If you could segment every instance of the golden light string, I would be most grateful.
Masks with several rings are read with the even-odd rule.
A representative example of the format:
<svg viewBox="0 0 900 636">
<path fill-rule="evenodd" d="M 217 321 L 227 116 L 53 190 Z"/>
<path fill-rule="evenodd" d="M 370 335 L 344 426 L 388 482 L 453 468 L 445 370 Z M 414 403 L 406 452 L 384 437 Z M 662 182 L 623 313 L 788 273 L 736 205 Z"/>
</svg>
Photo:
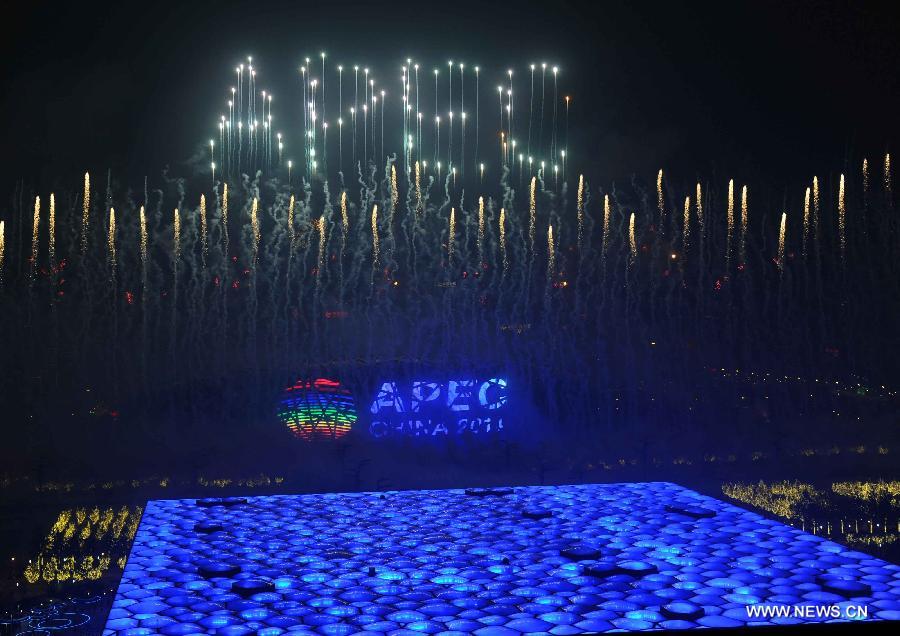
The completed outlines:
<svg viewBox="0 0 900 636">
<path fill-rule="evenodd" d="M 660 223 L 662 226 L 662 221 L 664 217 L 664 209 L 663 186 L 663 170 L 659 169 L 657 177 L 657 198 L 658 210 L 660 217 Z"/>
<path fill-rule="evenodd" d="M 548 283 L 552 280 L 555 270 L 556 261 L 553 232 L 552 224 L 548 226 L 548 258 L 547 273 Z"/>
<path fill-rule="evenodd" d="M 288 213 L 287 225 L 290 247 L 292 248 L 294 244 L 295 236 L 294 216 L 295 204 L 295 196 L 292 194 L 289 200 Z M 342 193 L 342 206 L 345 199 L 346 195 Z"/>
<path fill-rule="evenodd" d="M 533 253 L 534 249 L 536 226 L 536 177 L 532 177 L 530 185 L 529 214 L 529 244 L 531 253 Z"/>
<path fill-rule="evenodd" d="M 746 261 L 746 240 L 749 224 L 748 189 L 745 184 L 742 189 L 741 202 L 741 253 L 740 255 L 742 263 Z"/>
<path fill-rule="evenodd" d="M 0 220 L 0 287 L 3 283 L 3 272 L 5 261 L 5 221 Z"/>
<path fill-rule="evenodd" d="M 690 197 L 685 197 L 683 215 L 683 230 L 682 251 L 686 254 L 689 248 L 690 242 Z"/>
<path fill-rule="evenodd" d="M 479 262 L 480 264 L 484 262 L 484 255 L 483 251 L 485 234 L 485 218 L 484 199 L 480 195 L 478 205 L 478 229 L 477 248 L 479 256 Z"/>
<path fill-rule="evenodd" d="M 734 219 L 734 183 L 732 178 L 728 181 L 727 204 L 727 216 L 726 220 L 727 224 L 726 245 L 726 265 L 730 267 L 732 249 L 735 217 Z"/>
<path fill-rule="evenodd" d="M 181 251 L 180 241 L 181 231 L 181 225 L 180 214 L 178 208 L 175 208 L 173 218 L 173 235 L 174 247 L 173 258 L 175 266 L 177 269 L 177 264 L 180 259 Z"/>
<path fill-rule="evenodd" d="M 814 176 L 812 185 L 813 203 L 813 228 L 814 234 L 818 235 L 820 204 L 819 184 L 817 176 Z"/>
<path fill-rule="evenodd" d="M 148 260 L 148 239 L 146 217 L 144 206 L 141 206 L 139 212 L 140 238 L 140 256 L 143 270 L 146 272 L 146 267 Z"/>
<path fill-rule="evenodd" d="M 419 212 L 422 208 L 422 196 L 421 192 L 420 171 L 420 165 L 418 159 L 415 163 L 415 180 L 416 202 L 416 212 Z"/>
<path fill-rule="evenodd" d="M 839 183 L 838 204 L 838 219 L 839 239 L 842 261 L 845 255 L 846 243 L 846 235 L 845 218 L 846 214 L 845 195 L 845 181 L 844 174 L 841 174 Z"/>
<path fill-rule="evenodd" d="M 110 276 L 114 281 L 116 274 L 116 267 L 117 263 L 115 238 L 116 232 L 116 217 L 114 208 L 110 207 L 107 242 L 108 250 L 108 256 L 110 271 Z"/>
<path fill-rule="evenodd" d="M 866 158 L 864 158 L 862 164 L 863 190 L 864 197 L 868 195 L 869 187 L 869 171 L 868 162 Z"/>
<path fill-rule="evenodd" d="M 806 258 L 808 250 L 808 240 L 810 228 L 810 214 L 811 194 L 811 190 L 808 186 L 805 191 L 804 202 L 802 238 L 802 255 Z"/>
<path fill-rule="evenodd" d="M 701 230 L 701 242 L 702 240 L 702 235 L 705 224 L 703 205 L 701 184 L 698 182 L 696 186 L 696 205 L 698 222 L 699 222 Z"/>
<path fill-rule="evenodd" d="M 223 243 L 224 255 L 227 261 L 229 244 L 228 229 L 228 187 L 227 183 L 223 183 L 222 208 L 222 217 Z"/>
<path fill-rule="evenodd" d="M 260 241 L 260 228 L 258 214 L 258 198 L 254 197 L 251 206 L 251 229 L 253 237 L 252 252 L 252 261 L 255 266 L 257 260 Z"/>
<path fill-rule="evenodd" d="M 782 212 L 779 234 L 779 238 L 777 262 L 778 268 L 783 272 L 785 264 L 785 254 L 786 232 L 787 212 Z"/>
<path fill-rule="evenodd" d="M 321 215 L 316 224 L 319 236 L 319 240 L 316 278 L 321 278 L 325 267 L 326 228 L 324 214 Z"/>
<path fill-rule="evenodd" d="M 892 205 L 892 182 L 891 167 L 890 154 L 886 153 L 884 161 L 884 186 L 889 208 Z"/>
<path fill-rule="evenodd" d="M 207 215 L 205 195 L 201 194 L 200 201 L 201 249 L 202 262 L 205 267 L 208 251 L 207 220 Z"/>
<path fill-rule="evenodd" d="M 33 220 L 33 227 L 31 249 L 31 275 L 33 279 L 35 269 L 37 267 L 38 249 L 39 225 L 40 223 L 40 197 L 36 196 L 34 205 Z"/>
<path fill-rule="evenodd" d="M 349 217 L 347 195 L 346 190 L 341 193 L 340 205 L 342 222 L 343 233 L 346 235 L 349 231 Z M 292 201 L 293 203 L 293 196 Z"/>
<path fill-rule="evenodd" d="M 455 208 L 451 207 L 449 219 L 448 253 L 448 264 L 452 266 L 452 264 L 454 253 L 454 249 L 456 229 Z"/>
<path fill-rule="evenodd" d="M 630 216 L 629 225 L 629 239 L 630 253 L 632 262 L 636 259 L 637 255 L 637 247 L 635 231 L 635 214 L 633 211 Z"/>
</svg>

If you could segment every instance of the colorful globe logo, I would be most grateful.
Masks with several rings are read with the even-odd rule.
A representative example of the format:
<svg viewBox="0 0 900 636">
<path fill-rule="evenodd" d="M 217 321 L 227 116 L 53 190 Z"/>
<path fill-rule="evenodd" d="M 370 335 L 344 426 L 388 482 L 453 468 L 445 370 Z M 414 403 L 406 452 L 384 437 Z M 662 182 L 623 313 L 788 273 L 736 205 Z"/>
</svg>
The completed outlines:
<svg viewBox="0 0 900 636">
<path fill-rule="evenodd" d="M 313 380 L 301 380 L 285 389 L 278 408 L 278 419 L 290 429 L 294 436 L 307 441 L 337 439 L 349 433 L 357 418 L 355 403 L 352 393 L 337 380 L 320 378 Z"/>
</svg>

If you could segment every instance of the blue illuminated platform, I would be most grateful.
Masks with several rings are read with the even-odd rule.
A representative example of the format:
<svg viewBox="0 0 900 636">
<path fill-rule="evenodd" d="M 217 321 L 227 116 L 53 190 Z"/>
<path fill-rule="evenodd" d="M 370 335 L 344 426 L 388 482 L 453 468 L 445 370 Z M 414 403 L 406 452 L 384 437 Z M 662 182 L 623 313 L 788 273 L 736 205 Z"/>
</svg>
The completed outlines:
<svg viewBox="0 0 900 636">
<path fill-rule="evenodd" d="M 571 634 L 626 630 L 713 628 L 900 619 L 900 567 L 668 482 L 511 488 L 252 497 L 215 500 L 161 500 L 148 503 L 104 631 L 108 634 L 278 634 L 289 632 L 325 634 L 472 634 L 498 636 L 532 633 Z"/>
</svg>

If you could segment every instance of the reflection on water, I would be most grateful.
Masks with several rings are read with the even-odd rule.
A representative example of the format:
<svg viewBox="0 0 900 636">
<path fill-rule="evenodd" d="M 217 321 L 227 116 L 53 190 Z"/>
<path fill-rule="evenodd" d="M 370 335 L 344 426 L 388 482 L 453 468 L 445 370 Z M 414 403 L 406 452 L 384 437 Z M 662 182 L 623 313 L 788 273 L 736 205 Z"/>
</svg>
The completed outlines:
<svg viewBox="0 0 900 636">
<path fill-rule="evenodd" d="M 791 524 L 811 533 L 824 535 L 865 551 L 881 555 L 896 561 L 900 550 L 900 481 L 856 481 L 834 482 L 827 488 L 818 488 L 811 484 L 798 481 L 743 483 L 724 483 L 721 491 L 730 498 L 787 520 Z"/>
</svg>

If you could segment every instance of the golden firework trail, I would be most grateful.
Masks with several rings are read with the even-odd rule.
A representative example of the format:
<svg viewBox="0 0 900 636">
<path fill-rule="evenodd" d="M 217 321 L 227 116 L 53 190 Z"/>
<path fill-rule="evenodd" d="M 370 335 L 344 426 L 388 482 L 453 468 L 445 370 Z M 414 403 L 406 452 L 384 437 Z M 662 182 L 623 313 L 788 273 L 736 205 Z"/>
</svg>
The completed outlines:
<svg viewBox="0 0 900 636">
<path fill-rule="evenodd" d="M 577 240 L 579 253 L 581 253 L 583 246 L 584 213 L 584 179 L 583 174 L 579 175 L 579 180 L 577 194 Z"/>
<path fill-rule="evenodd" d="M 107 241 L 108 251 L 108 257 L 111 279 L 115 279 L 117 262 L 115 237 L 116 233 L 116 221 L 115 210 L 111 207 L 110 209 Z"/>
<path fill-rule="evenodd" d="M 735 220 L 734 213 L 734 184 L 733 179 L 730 179 L 728 184 L 727 203 L 727 234 L 726 238 L 727 242 L 726 249 L 726 257 L 729 261 L 730 259 Z"/>
<path fill-rule="evenodd" d="M 454 253 L 456 227 L 455 212 L 455 208 L 451 207 L 449 222 L 448 251 L 448 264 L 452 265 Z"/>
<path fill-rule="evenodd" d="M 56 267 L 56 242 L 55 235 L 56 231 L 55 224 L 55 195 L 51 192 L 49 202 L 49 259 L 51 269 Z"/>
<path fill-rule="evenodd" d="M 506 217 L 505 208 L 501 208 L 499 218 L 499 226 L 500 248 L 504 274 L 508 269 L 509 264 L 507 255 L 506 232 L 505 226 L 506 222 Z"/>
<path fill-rule="evenodd" d="M 258 198 L 254 197 L 251 207 L 251 228 L 253 236 L 252 258 L 254 266 L 257 260 L 261 234 L 258 213 Z"/>
<path fill-rule="evenodd" d="M 629 239 L 630 253 L 632 261 L 636 260 L 637 254 L 637 248 L 635 230 L 635 214 L 633 211 L 630 216 L 629 225 Z"/>
<path fill-rule="evenodd" d="M 536 177 L 532 177 L 530 185 L 529 214 L 529 244 L 531 253 L 533 254 L 534 249 L 536 226 Z"/>
<path fill-rule="evenodd" d="M 293 246 L 295 238 L 294 216 L 295 202 L 295 196 L 292 194 L 289 201 L 287 225 L 290 246 Z M 345 194 L 342 194 L 342 207 L 345 198 Z"/>
<path fill-rule="evenodd" d="M 748 231 L 749 221 L 748 194 L 748 189 L 745 184 L 742 189 L 741 200 L 741 248 L 740 257 L 742 262 L 746 262 L 746 239 Z"/>
<path fill-rule="evenodd" d="M 699 181 L 696 186 L 696 200 L 697 216 L 701 229 L 701 238 L 702 240 L 703 229 L 705 225 L 701 185 Z"/>
<path fill-rule="evenodd" d="M 892 180 L 891 169 L 890 154 L 886 153 L 884 161 L 884 185 L 885 191 L 888 201 L 888 206 L 892 205 Z"/>
<path fill-rule="evenodd" d="M 658 210 L 660 217 L 660 225 L 661 227 L 664 216 L 665 207 L 664 207 L 663 184 L 663 171 L 664 170 L 660 169 L 657 176 L 657 198 Z"/>
<path fill-rule="evenodd" d="M 391 194 L 390 192 L 391 199 L 391 216 L 393 216 L 397 208 L 399 197 L 399 193 L 397 179 L 396 168 L 395 164 L 391 164 Z"/>
<path fill-rule="evenodd" d="M 810 214 L 811 194 L 811 190 L 808 186 L 805 191 L 804 204 L 802 237 L 802 255 L 806 258 L 808 249 L 808 239 L 810 228 Z"/>
<path fill-rule="evenodd" d="M 148 239 L 146 217 L 144 206 L 141 206 L 139 213 L 140 235 L 140 253 L 142 268 L 145 270 L 148 258 Z"/>
<path fill-rule="evenodd" d="M 201 236 L 201 253 L 203 265 L 205 266 L 208 249 L 207 220 L 207 215 L 205 195 L 201 194 L 200 201 L 200 214 Z"/>
<path fill-rule="evenodd" d="M 180 260 L 181 250 L 180 240 L 181 236 L 181 225 L 180 214 L 178 208 L 174 208 L 173 229 L 173 237 L 174 245 L 173 256 L 175 265 L 177 268 L 177 262 Z"/>
<path fill-rule="evenodd" d="M 420 212 L 422 205 L 421 185 L 420 178 L 420 165 L 418 159 L 415 163 L 415 180 L 416 202 L 416 212 Z"/>
<path fill-rule="evenodd" d="M 341 194 L 340 204 L 342 224 L 343 233 L 346 235 L 349 231 L 349 216 L 347 194 L 345 190 Z"/>
<path fill-rule="evenodd" d="M 3 270 L 5 262 L 5 221 L 0 220 L 0 286 L 3 282 Z"/>
<path fill-rule="evenodd" d="M 222 208 L 222 222 L 224 255 L 227 261 L 228 253 L 229 240 L 228 237 L 228 188 L 227 183 L 223 183 Z"/>
<path fill-rule="evenodd" d="M 846 213 L 845 198 L 845 181 L 844 174 L 841 174 L 839 183 L 838 204 L 838 223 L 840 247 L 842 259 L 843 259 L 846 247 L 846 236 L 845 217 Z"/>
<path fill-rule="evenodd" d="M 86 253 L 88 245 L 88 235 L 91 197 L 90 186 L 90 177 L 87 171 L 84 176 L 83 208 L 82 211 L 81 246 L 82 256 Z"/>
<path fill-rule="evenodd" d="M 609 195 L 604 195 L 604 210 L 602 234 L 602 255 L 605 257 L 608 247 L 610 227 L 610 212 L 611 214 Z"/>
<path fill-rule="evenodd" d="M 812 185 L 813 205 L 813 228 L 815 233 L 817 233 L 819 224 L 820 198 L 819 191 L 819 185 L 817 176 L 814 176 Z"/>
<path fill-rule="evenodd" d="M 378 266 L 380 255 L 380 246 L 378 230 L 378 206 L 374 204 L 371 215 L 371 224 L 373 247 L 373 268 Z"/>
<path fill-rule="evenodd" d="M 548 225 L 548 260 L 547 273 L 548 283 L 551 281 L 555 271 L 556 260 L 552 225 Z"/>
<path fill-rule="evenodd" d="M 477 247 L 480 263 L 483 263 L 484 259 L 483 252 L 485 233 L 485 216 L 484 201 L 482 196 L 479 197 L 478 218 L 478 232 Z"/>
<path fill-rule="evenodd" d="M 682 250 L 686 253 L 688 250 L 690 243 L 690 197 L 685 197 L 683 215 L 683 235 Z"/>
<path fill-rule="evenodd" d="M 868 195 L 869 187 L 869 171 L 868 162 L 866 158 L 864 158 L 862 164 L 863 190 L 864 196 Z"/>
<path fill-rule="evenodd" d="M 38 245 L 40 217 L 40 197 L 36 196 L 34 205 L 33 220 L 33 227 L 31 249 L 31 275 L 34 276 L 35 268 L 37 267 L 38 251 Z"/>
<path fill-rule="evenodd" d="M 317 278 L 321 277 L 323 273 L 325 265 L 326 230 L 324 213 L 318 220 L 316 224 L 319 235 L 319 241 L 317 267 Z"/>
<path fill-rule="evenodd" d="M 786 228 L 787 216 L 786 212 L 783 212 L 781 219 L 779 234 L 779 240 L 777 262 L 778 268 L 783 272 L 785 264 L 785 254 L 786 232 Z"/>
</svg>

